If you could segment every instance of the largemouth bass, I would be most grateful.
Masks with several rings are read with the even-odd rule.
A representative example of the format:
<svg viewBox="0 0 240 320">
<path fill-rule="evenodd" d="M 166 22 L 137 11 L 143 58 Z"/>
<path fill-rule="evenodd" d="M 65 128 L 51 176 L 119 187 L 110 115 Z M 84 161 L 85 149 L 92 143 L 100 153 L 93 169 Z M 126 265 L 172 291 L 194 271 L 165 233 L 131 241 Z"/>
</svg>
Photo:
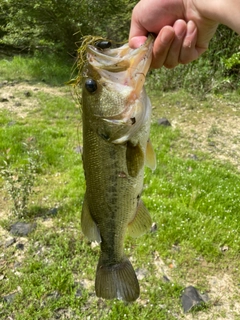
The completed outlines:
<svg viewBox="0 0 240 320">
<path fill-rule="evenodd" d="M 94 46 L 90 44 L 87 48 L 87 60 L 82 73 L 82 112 L 83 134 L 83 161 L 86 183 L 86 191 L 83 204 L 81 220 L 82 230 L 90 241 L 96 241 L 100 243 L 101 251 L 96 273 L 95 288 L 97 296 L 107 299 L 117 298 L 127 301 L 135 301 L 139 295 L 139 284 L 131 262 L 124 256 L 124 240 L 127 234 L 135 238 L 151 228 L 151 218 L 141 199 L 144 174 L 144 163 L 154 169 L 156 162 L 154 153 L 149 138 L 151 110 L 151 104 L 143 87 L 146 74 L 150 66 L 152 54 L 153 37 L 149 36 L 144 45 L 137 49 L 131 49 L 127 44 L 111 50 L 109 42 L 99 42 Z"/>
</svg>

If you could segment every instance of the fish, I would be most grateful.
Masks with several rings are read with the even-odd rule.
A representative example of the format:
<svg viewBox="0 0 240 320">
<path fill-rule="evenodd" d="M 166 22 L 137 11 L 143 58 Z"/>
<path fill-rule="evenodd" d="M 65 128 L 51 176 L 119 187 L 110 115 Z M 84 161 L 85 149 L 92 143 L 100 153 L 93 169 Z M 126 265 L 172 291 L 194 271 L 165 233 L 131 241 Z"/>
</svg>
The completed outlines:
<svg viewBox="0 0 240 320">
<path fill-rule="evenodd" d="M 149 166 L 153 171 L 156 166 L 156 157 L 149 136 L 151 117 L 151 104 L 144 88 L 145 79 L 151 63 L 154 37 L 149 35 L 146 42 L 137 49 L 131 49 L 127 43 L 117 48 L 111 48 L 111 43 L 98 41 L 96 45 L 88 45 L 86 51 L 86 61 L 82 71 L 82 114 L 83 148 L 82 156 L 86 185 L 86 189 L 82 206 L 81 221 L 82 231 L 89 241 L 100 243 L 100 255 L 96 271 L 95 288 L 96 295 L 104 299 L 117 299 L 129 302 L 135 301 L 139 297 L 140 291 L 138 280 L 132 264 L 124 253 L 124 241 L 127 235 L 135 238 L 150 230 L 151 226 L 151 217 L 141 199 L 144 176 L 144 165 Z"/>
</svg>

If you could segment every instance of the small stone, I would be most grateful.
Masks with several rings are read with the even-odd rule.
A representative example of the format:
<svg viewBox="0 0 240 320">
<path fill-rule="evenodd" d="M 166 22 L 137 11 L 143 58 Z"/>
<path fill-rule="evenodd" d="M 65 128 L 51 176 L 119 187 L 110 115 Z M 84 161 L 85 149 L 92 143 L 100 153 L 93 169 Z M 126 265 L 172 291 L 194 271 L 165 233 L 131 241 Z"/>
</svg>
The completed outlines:
<svg viewBox="0 0 240 320">
<path fill-rule="evenodd" d="M 16 262 L 15 261 L 14 266 L 15 269 L 21 267 L 21 263 L 20 262 Z"/>
<path fill-rule="evenodd" d="M 15 297 L 17 293 L 18 292 L 14 292 L 14 293 L 9 294 L 5 296 L 3 296 L 3 301 L 7 302 L 8 303 L 12 303 L 15 298 Z"/>
<path fill-rule="evenodd" d="M 201 295 L 196 288 L 192 286 L 189 286 L 184 289 L 181 299 L 184 312 L 185 313 L 191 310 L 194 306 L 198 306 L 205 302 Z"/>
<path fill-rule="evenodd" d="M 168 119 L 163 117 L 163 118 L 158 119 L 157 121 L 158 125 L 165 126 L 171 126 L 171 124 Z"/>
<path fill-rule="evenodd" d="M 209 146 L 214 147 L 215 147 L 215 143 L 213 141 L 209 141 L 208 144 Z"/>
<path fill-rule="evenodd" d="M 156 223 L 154 222 L 153 221 L 150 231 L 152 232 L 156 232 L 158 228 Z"/>
<path fill-rule="evenodd" d="M 20 107 L 22 105 L 21 102 L 16 102 L 15 105 L 16 107 Z"/>
<path fill-rule="evenodd" d="M 143 279 L 147 276 L 148 272 L 148 270 L 143 268 L 137 268 L 135 272 L 138 280 L 142 280 Z"/>
<path fill-rule="evenodd" d="M 222 252 L 227 252 L 229 249 L 230 248 L 226 245 L 225 245 L 220 248 Z"/>
<path fill-rule="evenodd" d="M 80 154 L 84 153 L 83 152 L 83 147 L 81 146 L 76 146 L 78 147 L 74 148 L 75 153 Z"/>
<path fill-rule="evenodd" d="M 21 236 L 26 236 L 34 230 L 36 230 L 35 229 L 37 225 L 36 223 L 31 223 L 17 222 L 13 224 L 10 229 L 10 233 L 14 235 Z"/>
<path fill-rule="evenodd" d="M 199 160 L 197 156 L 195 154 L 191 154 L 190 153 L 189 158 L 195 160 Z"/>
<path fill-rule="evenodd" d="M 76 288 L 75 298 L 76 297 L 82 297 L 83 294 L 82 289 L 83 289 L 80 283 L 76 282 L 74 284 Z"/>
<path fill-rule="evenodd" d="M 9 99 L 5 97 L 1 97 L 0 100 L 0 102 L 8 102 L 9 100 Z"/>
<path fill-rule="evenodd" d="M 58 208 L 54 207 L 55 208 L 51 208 L 49 211 L 49 215 L 56 215 L 58 211 Z"/>
<path fill-rule="evenodd" d="M 20 250 L 24 250 L 24 244 L 20 243 L 19 243 L 17 244 L 16 245 L 16 249 Z"/>
<path fill-rule="evenodd" d="M 97 241 L 93 241 L 92 243 L 91 241 L 91 249 L 95 249 L 94 248 L 99 246 L 99 243 Z"/>
<path fill-rule="evenodd" d="M 5 248 L 7 248 L 14 244 L 16 241 L 16 239 L 14 238 L 10 238 L 12 239 L 8 239 L 5 243 Z"/>
<path fill-rule="evenodd" d="M 25 91 L 24 94 L 27 98 L 28 97 L 32 96 L 32 93 L 29 91 Z"/>
<path fill-rule="evenodd" d="M 164 274 L 162 278 L 163 282 L 170 282 L 170 279 L 165 275 Z"/>
</svg>

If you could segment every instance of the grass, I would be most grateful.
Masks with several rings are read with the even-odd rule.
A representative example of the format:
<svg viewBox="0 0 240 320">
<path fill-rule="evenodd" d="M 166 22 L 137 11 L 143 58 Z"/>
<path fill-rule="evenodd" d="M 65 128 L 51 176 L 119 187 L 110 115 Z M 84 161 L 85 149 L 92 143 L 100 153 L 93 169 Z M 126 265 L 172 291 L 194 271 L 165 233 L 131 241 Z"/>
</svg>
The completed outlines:
<svg viewBox="0 0 240 320">
<path fill-rule="evenodd" d="M 1 59 L 0 62 L 1 73 L 0 76 L 0 80 L 36 80 L 40 81 L 45 82 L 52 85 L 62 85 L 66 82 L 70 80 L 72 70 L 73 60 L 69 56 L 69 59 L 57 56 L 53 54 L 45 54 L 40 52 L 31 57 L 27 56 L 16 55 L 12 58 Z"/>
<path fill-rule="evenodd" d="M 146 167 L 144 192 L 142 197 L 157 227 L 157 231 L 149 233 L 136 240 L 128 238 L 126 242 L 126 254 L 131 257 L 134 267 L 144 274 L 140 281 L 141 296 L 137 303 L 129 304 L 119 301 L 104 301 L 95 297 L 93 286 L 99 251 L 98 247 L 92 247 L 82 235 L 80 223 L 80 215 L 85 186 L 81 157 L 76 151 L 81 144 L 81 120 L 80 113 L 67 89 L 60 86 L 53 91 L 47 91 L 54 85 L 59 85 L 69 77 L 70 68 L 57 62 L 48 69 L 49 61 L 33 58 L 23 58 L 18 57 L 10 61 L 0 60 L 0 67 L 3 66 L 2 80 L 28 80 L 34 84 L 43 78 L 48 79 L 48 84 L 38 84 L 39 90 L 33 91 L 31 99 L 35 104 L 23 106 L 25 116 L 20 116 L 17 109 L 0 108 L 0 162 L 8 157 L 11 168 L 19 168 L 24 164 L 27 154 L 23 144 L 27 144 L 40 153 L 34 190 L 29 205 L 29 209 L 24 221 L 37 221 L 37 229 L 26 238 L 17 238 L 17 243 L 24 243 L 24 251 L 19 250 L 16 245 L 4 248 L 10 225 L 17 219 L 10 213 L 11 201 L 3 189 L 4 181 L 0 179 L 1 229 L 0 233 L 3 253 L 0 255 L 1 297 L 15 292 L 14 300 L 10 303 L 0 300 L 0 318 L 5 319 L 11 317 L 18 320 L 37 319 L 178 319 L 185 317 L 181 309 L 180 298 L 183 289 L 189 282 L 205 292 L 210 290 L 209 277 L 221 278 L 226 273 L 236 284 L 240 282 L 239 263 L 240 253 L 239 220 L 240 204 L 239 200 L 240 188 L 240 178 L 238 168 L 228 161 L 223 161 L 207 150 L 193 148 L 181 125 L 173 127 L 161 127 L 156 122 L 159 116 L 176 117 L 177 109 L 181 106 L 180 114 L 184 113 L 184 123 L 196 122 L 207 114 L 216 114 L 211 99 L 197 101 L 193 96 L 181 91 L 160 95 L 151 94 L 154 108 L 151 138 L 157 157 L 158 165 L 154 174 Z M 199 311 L 191 311 L 193 318 L 200 319 L 217 319 L 218 313 L 214 307 L 214 299 Z M 231 94 L 220 98 L 229 115 L 229 101 L 239 111 L 236 96 Z M 208 131 L 210 138 L 223 134 L 220 126 L 213 124 Z M 240 295 L 236 285 L 234 289 L 235 300 L 239 301 Z M 203 112 L 198 119 L 194 118 L 197 110 Z M 226 302 L 219 291 L 217 299 Z M 172 281 L 165 281 L 164 274 Z"/>
</svg>

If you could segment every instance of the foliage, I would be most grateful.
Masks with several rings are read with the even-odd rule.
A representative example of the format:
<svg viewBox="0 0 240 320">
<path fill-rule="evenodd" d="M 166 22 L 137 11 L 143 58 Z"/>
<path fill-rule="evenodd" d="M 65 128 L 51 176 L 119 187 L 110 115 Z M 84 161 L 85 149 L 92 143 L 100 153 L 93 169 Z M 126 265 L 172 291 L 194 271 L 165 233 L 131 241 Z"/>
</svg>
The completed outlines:
<svg viewBox="0 0 240 320">
<path fill-rule="evenodd" d="M 5 188 L 9 195 L 12 201 L 13 205 L 12 210 L 15 215 L 20 218 L 24 217 L 28 213 L 29 205 L 29 199 L 33 192 L 33 188 L 36 177 L 37 164 L 39 160 L 39 154 L 38 150 L 33 149 L 28 145 L 24 143 L 24 147 L 26 150 L 27 158 L 24 164 L 22 164 L 18 167 L 14 167 L 11 163 L 10 149 L 7 150 L 5 158 L 3 161 L 3 166 L 0 167 L 0 175 L 4 180 L 5 184 Z"/>
<path fill-rule="evenodd" d="M 126 0 L 122 0 L 117 2 L 113 2 L 105 0 L 94 1 L 81 0 L 83 1 L 65 0 L 46 0 L 42 1 L 38 0 L 26 1 L 10 0 L 0 4 L 0 11 L 4 12 L 7 21 L 2 26 L 2 30 L 7 33 L 2 40 L 5 43 L 10 43 L 19 47 L 28 47 L 31 51 L 39 47 L 50 47 L 56 51 L 60 49 L 70 53 L 74 52 L 76 48 L 76 42 L 80 40 L 81 36 L 88 34 L 106 36 L 110 38 L 119 38 L 115 40 L 121 40 L 127 37 L 131 12 L 134 2 L 130 3 Z"/>
</svg>

